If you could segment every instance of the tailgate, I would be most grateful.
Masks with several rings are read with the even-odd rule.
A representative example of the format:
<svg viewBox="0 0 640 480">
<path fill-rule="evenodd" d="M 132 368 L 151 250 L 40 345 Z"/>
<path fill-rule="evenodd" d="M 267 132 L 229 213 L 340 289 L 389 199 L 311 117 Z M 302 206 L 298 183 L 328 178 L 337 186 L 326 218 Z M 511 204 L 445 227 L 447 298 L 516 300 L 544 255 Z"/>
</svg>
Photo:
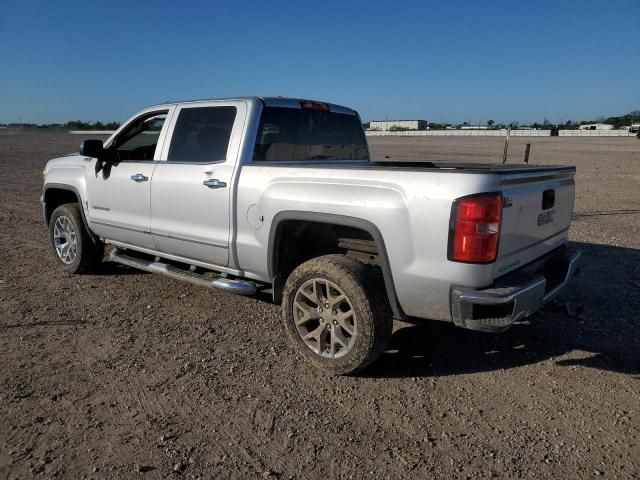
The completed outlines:
<svg viewBox="0 0 640 480">
<path fill-rule="evenodd" d="M 558 170 L 540 171 L 533 173 L 519 173 L 504 176 L 500 185 L 503 196 L 503 205 L 501 233 L 495 276 L 499 276 L 524 265 L 547 253 L 566 242 L 573 211 L 575 188 L 574 180 L 575 168 Z"/>
</svg>

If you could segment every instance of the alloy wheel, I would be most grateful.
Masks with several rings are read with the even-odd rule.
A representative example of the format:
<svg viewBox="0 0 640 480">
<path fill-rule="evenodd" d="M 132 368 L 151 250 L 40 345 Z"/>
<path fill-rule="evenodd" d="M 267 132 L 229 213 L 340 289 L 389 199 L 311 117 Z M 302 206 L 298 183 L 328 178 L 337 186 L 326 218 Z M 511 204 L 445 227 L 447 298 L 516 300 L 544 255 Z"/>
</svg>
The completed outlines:
<svg viewBox="0 0 640 480">
<path fill-rule="evenodd" d="M 53 241 L 56 252 L 61 261 L 67 265 L 73 263 L 77 255 L 77 247 L 78 245 L 76 233 L 74 225 L 68 217 L 62 215 L 57 218 L 54 225 L 53 234 Z"/>
<path fill-rule="evenodd" d="M 320 356 L 328 358 L 338 358 L 347 354 L 353 347 L 357 333 L 357 319 L 351 302 L 343 290 L 334 283 L 328 280 L 320 278 L 313 278 L 303 283 L 298 289 L 294 297 L 293 310 L 296 330 L 307 347 Z"/>
</svg>

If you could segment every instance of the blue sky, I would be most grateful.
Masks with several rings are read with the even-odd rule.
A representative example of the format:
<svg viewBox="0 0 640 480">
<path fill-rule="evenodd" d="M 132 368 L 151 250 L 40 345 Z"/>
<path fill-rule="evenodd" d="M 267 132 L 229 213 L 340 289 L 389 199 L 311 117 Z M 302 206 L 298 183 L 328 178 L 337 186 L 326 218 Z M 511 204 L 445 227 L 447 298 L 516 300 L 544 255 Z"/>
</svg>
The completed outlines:
<svg viewBox="0 0 640 480">
<path fill-rule="evenodd" d="M 92 2 L 0 0 L 0 122 L 58 122 L 72 119 L 121 121 L 144 106 L 169 100 L 244 95 L 278 95 L 320 99 L 348 105 L 360 110 L 363 119 L 405 118 L 474 123 L 491 119 L 499 122 L 588 119 L 640 110 L 640 4 L 637 0 L 597 1 L 480 2 L 476 1 L 304 1 L 163 2 L 123 1 Z"/>
</svg>

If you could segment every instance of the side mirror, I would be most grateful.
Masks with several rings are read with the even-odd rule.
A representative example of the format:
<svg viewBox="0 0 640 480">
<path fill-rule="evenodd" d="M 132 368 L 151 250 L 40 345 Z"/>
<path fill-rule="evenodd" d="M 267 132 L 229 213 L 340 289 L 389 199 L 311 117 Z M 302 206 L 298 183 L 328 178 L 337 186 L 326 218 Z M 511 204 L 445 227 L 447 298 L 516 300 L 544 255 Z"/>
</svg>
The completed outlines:
<svg viewBox="0 0 640 480">
<path fill-rule="evenodd" d="M 80 155 L 87 157 L 91 157 L 98 158 L 104 156 L 105 151 L 103 147 L 103 142 L 95 139 L 85 140 L 80 143 L 80 147 L 79 151 Z"/>
</svg>

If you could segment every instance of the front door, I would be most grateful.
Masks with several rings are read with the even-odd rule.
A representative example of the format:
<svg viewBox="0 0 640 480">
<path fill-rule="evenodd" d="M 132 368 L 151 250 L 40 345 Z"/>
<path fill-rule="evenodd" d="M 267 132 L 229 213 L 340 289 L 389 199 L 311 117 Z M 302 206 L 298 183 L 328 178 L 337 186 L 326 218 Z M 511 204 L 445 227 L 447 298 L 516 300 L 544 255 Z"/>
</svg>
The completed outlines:
<svg viewBox="0 0 640 480">
<path fill-rule="evenodd" d="M 156 164 L 154 160 L 158 143 L 167 115 L 167 110 L 143 114 L 134 120 L 121 131 L 110 146 L 106 146 L 106 155 L 104 159 L 88 159 L 86 172 L 87 186 L 87 204 L 91 226 L 94 232 L 104 238 L 140 247 L 154 249 L 155 245 L 150 233 L 150 187 Z"/>
<path fill-rule="evenodd" d="M 220 266 L 227 266 L 230 228 L 230 198 L 244 120 L 246 116 L 246 104 L 240 101 L 226 102 L 201 103 L 179 107 L 173 116 L 174 120 L 169 128 L 171 143 L 165 146 L 165 161 L 158 161 L 151 186 L 151 230 L 154 241 L 161 252 Z"/>
</svg>

